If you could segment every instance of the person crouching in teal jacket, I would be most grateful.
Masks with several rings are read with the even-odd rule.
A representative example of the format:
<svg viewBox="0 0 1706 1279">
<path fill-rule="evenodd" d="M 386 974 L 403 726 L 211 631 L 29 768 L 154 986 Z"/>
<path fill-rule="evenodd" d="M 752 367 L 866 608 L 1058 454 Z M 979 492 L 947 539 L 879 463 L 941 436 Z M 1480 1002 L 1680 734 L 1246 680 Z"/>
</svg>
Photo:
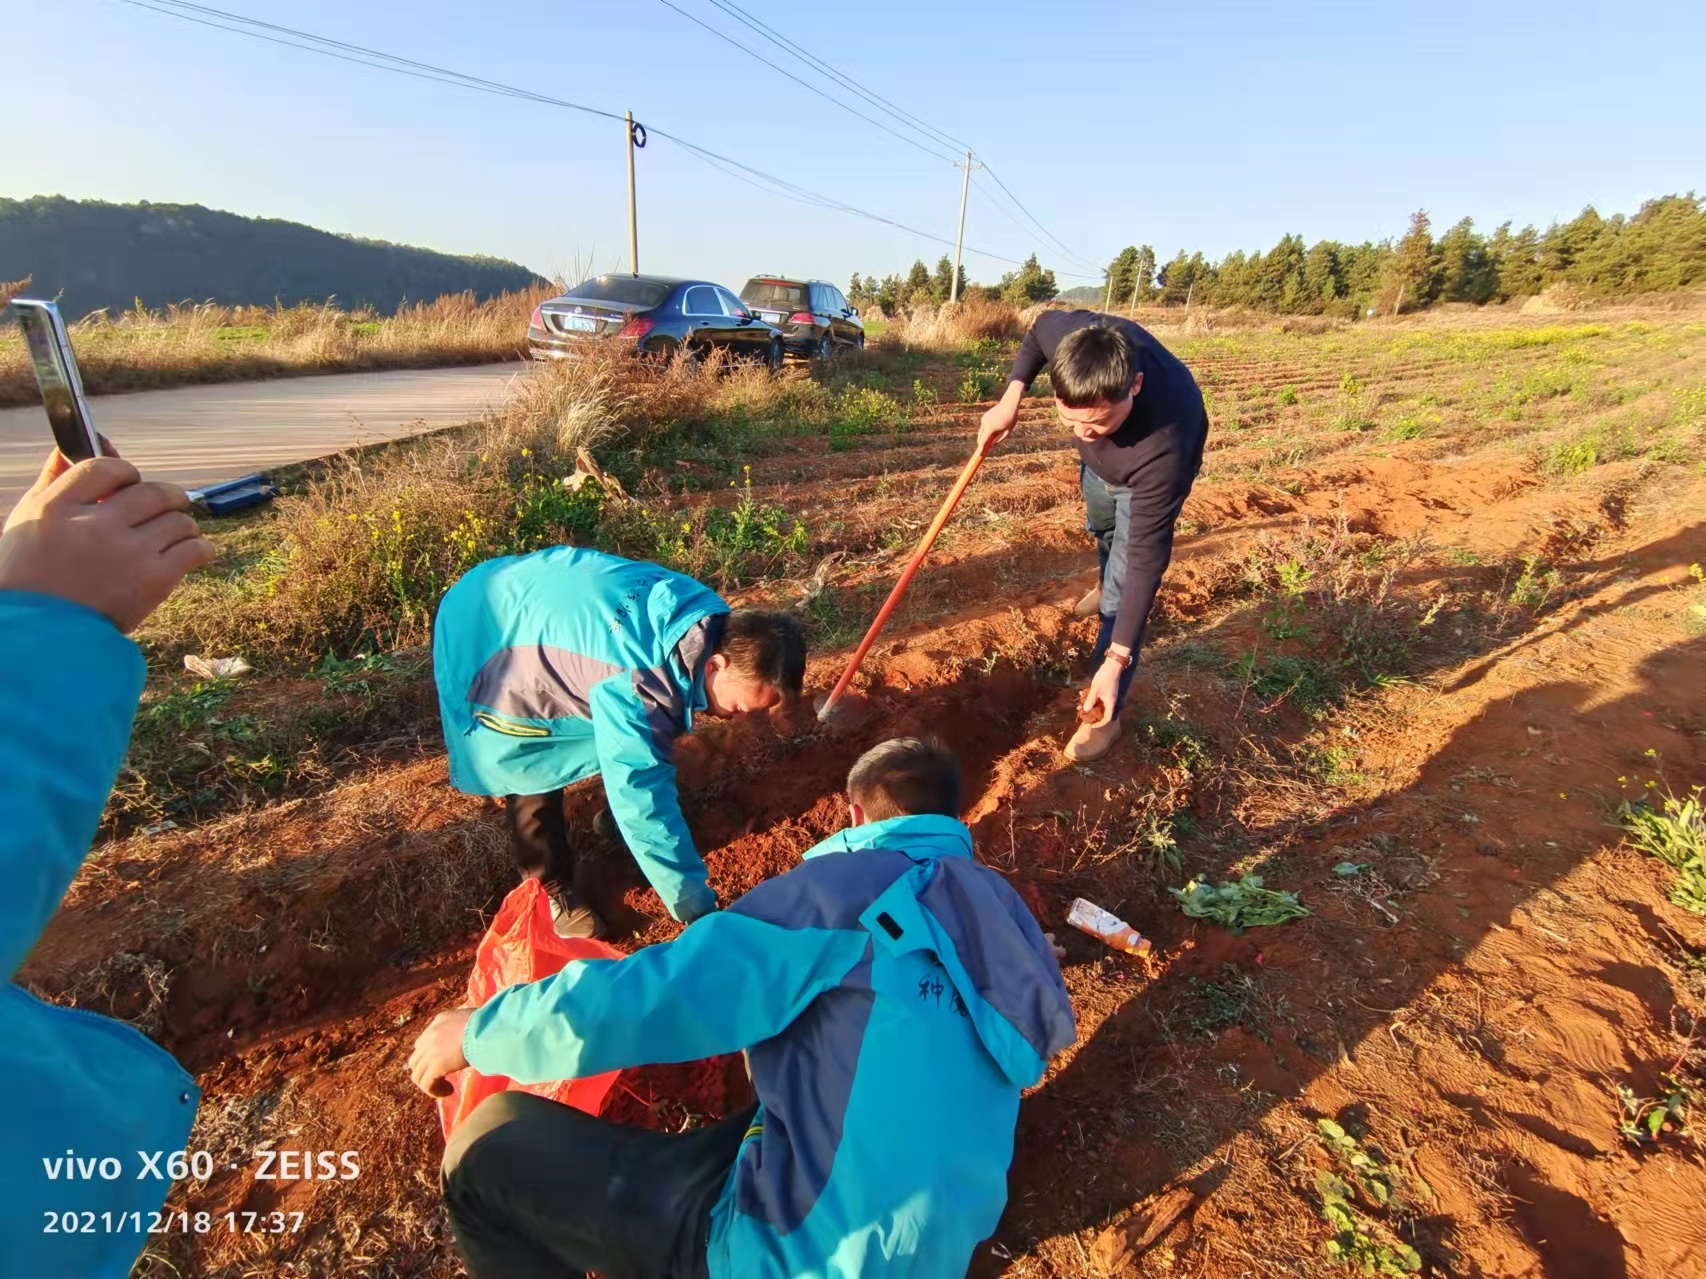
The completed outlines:
<svg viewBox="0 0 1706 1279">
<path fill-rule="evenodd" d="M 918 739 L 897 738 L 866 752 L 847 779 L 853 826 L 806 851 L 803 863 L 665 942 L 620 959 L 573 961 L 551 978 L 505 989 L 479 1009 L 440 1013 L 415 1043 L 409 1070 L 423 1092 L 463 1066 L 525 1082 L 573 1078 L 650 1063 L 684 1062 L 745 1049 L 758 1104 L 721 1123 L 683 1135 L 623 1127 L 538 1096 L 511 1091 L 488 1098 L 460 1125 L 443 1158 L 443 1189 L 457 1244 L 472 1279 L 567 1279 L 587 1273 L 685 1279 L 962 1279 L 977 1245 L 994 1232 L 1005 1203 L 1021 1090 L 1040 1081 L 1050 1057 L 1075 1043 L 1076 1025 L 1052 944 L 1008 882 L 973 859 L 971 834 L 960 821 L 960 775 L 952 754 Z"/>
<path fill-rule="evenodd" d="M 734 611 L 710 589 L 681 573 L 588 549 L 557 547 L 522 556 L 494 559 L 474 567 L 445 594 L 434 625 L 433 660 L 452 785 L 466 793 L 504 797 L 519 870 L 539 877 L 551 894 L 557 931 L 565 936 L 600 936 L 604 925 L 588 895 L 565 827 L 563 787 L 601 773 L 612 817 L 640 867 L 673 917 L 688 923 L 717 906 L 680 809 L 673 760 L 673 740 L 692 729 L 695 714 L 725 717 L 760 711 L 799 696 L 807 657 L 799 622 L 784 613 Z"/>
<path fill-rule="evenodd" d="M 113 456 L 67 465 L 57 452 L 8 518 L 0 544 L 0 834 L 0 948 L 7 980 L 0 987 L 0 1074 L 11 1102 L 0 1136 L 0 1276 L 124 1279 L 156 1228 L 171 1181 L 146 1172 L 184 1150 L 200 1095 L 192 1079 L 169 1054 L 133 1027 L 86 1010 L 49 1006 L 11 982 L 82 865 L 126 751 L 147 668 L 138 647 L 127 637 L 191 570 L 212 560 L 213 548 L 199 535 L 182 488 L 141 482 L 135 467 Z"/>
</svg>

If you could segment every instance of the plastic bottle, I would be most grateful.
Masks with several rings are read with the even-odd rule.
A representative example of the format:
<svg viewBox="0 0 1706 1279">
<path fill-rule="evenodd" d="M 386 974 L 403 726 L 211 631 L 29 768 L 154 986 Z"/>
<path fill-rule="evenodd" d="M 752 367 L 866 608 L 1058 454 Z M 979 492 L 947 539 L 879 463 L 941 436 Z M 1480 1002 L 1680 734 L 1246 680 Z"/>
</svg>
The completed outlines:
<svg viewBox="0 0 1706 1279">
<path fill-rule="evenodd" d="M 1082 898 L 1074 899 L 1066 922 L 1081 931 L 1102 941 L 1112 948 L 1133 955 L 1149 955 L 1153 945 L 1135 929 L 1106 910 Z"/>
</svg>

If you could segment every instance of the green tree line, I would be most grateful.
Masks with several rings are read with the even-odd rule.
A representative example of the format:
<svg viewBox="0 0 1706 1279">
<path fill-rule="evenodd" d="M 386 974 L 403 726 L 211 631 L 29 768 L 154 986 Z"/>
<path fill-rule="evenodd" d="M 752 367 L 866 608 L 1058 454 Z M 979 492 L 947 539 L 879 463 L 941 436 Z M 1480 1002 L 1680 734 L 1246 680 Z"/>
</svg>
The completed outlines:
<svg viewBox="0 0 1706 1279">
<path fill-rule="evenodd" d="M 1445 302 L 1480 304 L 1533 295 L 1557 284 L 1568 285 L 1585 297 L 1602 298 L 1669 291 L 1706 283 L 1706 202 L 1691 193 L 1648 200 L 1631 216 L 1602 217 L 1591 205 L 1571 221 L 1553 224 L 1545 231 L 1503 223 L 1486 236 L 1466 217 L 1436 237 L 1428 213 L 1417 211 L 1399 240 L 1353 244 L 1324 240 L 1307 245 L 1299 235 L 1285 235 L 1269 252 L 1233 252 L 1215 263 L 1183 250 L 1160 265 L 1151 246 L 1128 246 L 1105 268 L 1103 297 L 1116 309 L 1147 302 L 1168 305 L 1200 304 L 1294 314 L 1356 315 L 1414 310 Z"/>
<path fill-rule="evenodd" d="M 319 303 L 335 297 L 345 307 L 370 306 L 387 315 L 404 302 L 428 301 L 445 294 L 472 291 L 481 299 L 534 286 L 540 277 L 523 266 L 496 258 L 456 256 L 424 249 L 337 235 L 283 220 L 250 218 L 194 205 L 128 204 L 37 197 L 25 200 L 0 199 L 0 280 L 33 277 L 32 292 L 45 297 L 61 296 L 62 308 L 74 318 L 103 308 L 121 311 L 139 300 L 150 308 L 183 301 L 214 301 L 226 305 Z"/>
<path fill-rule="evenodd" d="M 922 260 L 916 260 L 907 274 L 882 276 L 854 274 L 845 293 L 854 305 L 879 306 L 890 315 L 909 306 L 940 304 L 950 299 L 955 267 L 948 256 L 942 255 L 933 273 Z M 1058 293 L 1054 272 L 1041 266 L 1036 255 L 1032 254 L 1017 271 L 1006 273 L 996 285 L 972 284 L 962 263 L 959 269 L 959 297 L 975 295 L 1009 301 L 1021 307 L 1053 299 Z"/>
<path fill-rule="evenodd" d="M 1308 245 L 1301 236 L 1287 234 L 1270 251 L 1234 252 L 1217 261 L 1183 250 L 1161 263 L 1151 245 L 1126 246 L 1104 269 L 1102 286 L 1076 288 L 1063 295 L 1068 300 L 1119 310 L 1142 304 L 1242 307 L 1275 313 L 1349 316 L 1415 310 L 1447 302 L 1479 304 L 1529 296 L 1563 283 L 1589 299 L 1636 295 L 1706 285 L 1706 201 L 1692 193 L 1648 200 L 1632 215 L 1601 216 L 1591 205 L 1575 218 L 1541 230 L 1504 223 L 1485 235 L 1466 217 L 1436 237 L 1428 213 L 1418 210 L 1400 239 L 1354 244 L 1323 240 Z M 847 293 L 855 304 L 880 306 L 886 311 L 947 301 L 953 266 L 945 255 L 933 273 L 919 260 L 906 275 L 853 275 Z M 1008 273 L 995 285 L 969 284 L 961 269 L 961 294 L 978 293 L 1024 306 L 1060 297 L 1053 274 L 1033 254 L 1018 271 Z"/>
</svg>

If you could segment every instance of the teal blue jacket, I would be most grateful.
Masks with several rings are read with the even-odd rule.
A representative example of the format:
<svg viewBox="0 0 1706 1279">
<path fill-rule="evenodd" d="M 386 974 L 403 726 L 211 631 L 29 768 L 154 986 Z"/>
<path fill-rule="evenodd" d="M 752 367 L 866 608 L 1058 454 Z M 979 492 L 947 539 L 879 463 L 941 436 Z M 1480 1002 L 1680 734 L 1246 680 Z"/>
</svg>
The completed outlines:
<svg viewBox="0 0 1706 1279">
<path fill-rule="evenodd" d="M 638 864 L 675 918 L 689 921 L 715 908 L 715 898 L 679 807 L 673 755 L 675 737 L 691 731 L 693 714 L 705 708 L 704 663 L 716 646 L 728 607 L 714 592 L 693 579 L 657 566 L 580 548 L 556 547 L 524 556 L 495 559 L 474 567 L 445 594 L 434 625 L 433 661 L 452 784 L 464 792 L 487 795 L 539 795 L 602 772 L 611 812 Z"/>
<path fill-rule="evenodd" d="M 199 1097 L 196 1085 L 168 1053 L 126 1024 L 82 1010 L 56 1007 L 38 1000 L 11 982 L 85 859 L 128 744 L 130 728 L 144 683 L 145 666 L 138 649 L 103 616 L 53 597 L 0 591 L 0 859 L 0 951 L 8 980 L 0 988 L 0 1071 L 10 1103 L 0 1137 L 0 1276 L 125 1277 L 148 1239 L 149 1214 L 161 1208 L 170 1183 L 142 1176 L 144 1157 L 183 1151 Z M 67 1177 L 66 1153 L 86 1161 L 117 1160 L 120 1175 L 109 1180 L 88 1163 L 89 1177 Z M 48 1214 L 91 1213 L 89 1233 L 48 1231 Z"/>
<path fill-rule="evenodd" d="M 549 979 L 504 990 L 469 1018 L 463 1050 L 475 1069 L 527 1082 L 572 1078 L 641 1064 L 688 1061 L 746 1049 L 760 1106 L 713 1214 L 708 1263 L 711 1279 L 962 1279 L 977 1244 L 994 1232 L 1004 1205 L 1021 1089 L 1039 1081 L 1050 1057 L 1075 1041 L 1075 1022 L 1053 951 L 1027 907 L 1001 876 L 973 861 L 969 830 L 946 816 L 913 816 L 856 827 L 815 846 L 800 865 L 689 927 L 679 937 L 621 959 L 574 962 Z"/>
</svg>

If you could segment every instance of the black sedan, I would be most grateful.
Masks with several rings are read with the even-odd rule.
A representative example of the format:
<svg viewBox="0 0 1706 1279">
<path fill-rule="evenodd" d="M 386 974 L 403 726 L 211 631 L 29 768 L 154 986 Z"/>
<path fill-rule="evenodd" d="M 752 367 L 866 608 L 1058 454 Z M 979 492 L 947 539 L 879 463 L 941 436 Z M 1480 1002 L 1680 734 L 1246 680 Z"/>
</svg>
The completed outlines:
<svg viewBox="0 0 1706 1279">
<path fill-rule="evenodd" d="M 783 337 L 778 329 L 757 318 L 730 290 L 711 282 L 644 275 L 604 275 L 587 280 L 564 295 L 540 303 L 531 317 L 527 338 L 533 358 L 570 358 L 588 348 L 587 343 L 608 341 L 630 344 L 637 353 L 664 359 L 679 355 L 692 360 L 725 353 L 731 359 L 779 368 L 783 360 Z"/>
</svg>

